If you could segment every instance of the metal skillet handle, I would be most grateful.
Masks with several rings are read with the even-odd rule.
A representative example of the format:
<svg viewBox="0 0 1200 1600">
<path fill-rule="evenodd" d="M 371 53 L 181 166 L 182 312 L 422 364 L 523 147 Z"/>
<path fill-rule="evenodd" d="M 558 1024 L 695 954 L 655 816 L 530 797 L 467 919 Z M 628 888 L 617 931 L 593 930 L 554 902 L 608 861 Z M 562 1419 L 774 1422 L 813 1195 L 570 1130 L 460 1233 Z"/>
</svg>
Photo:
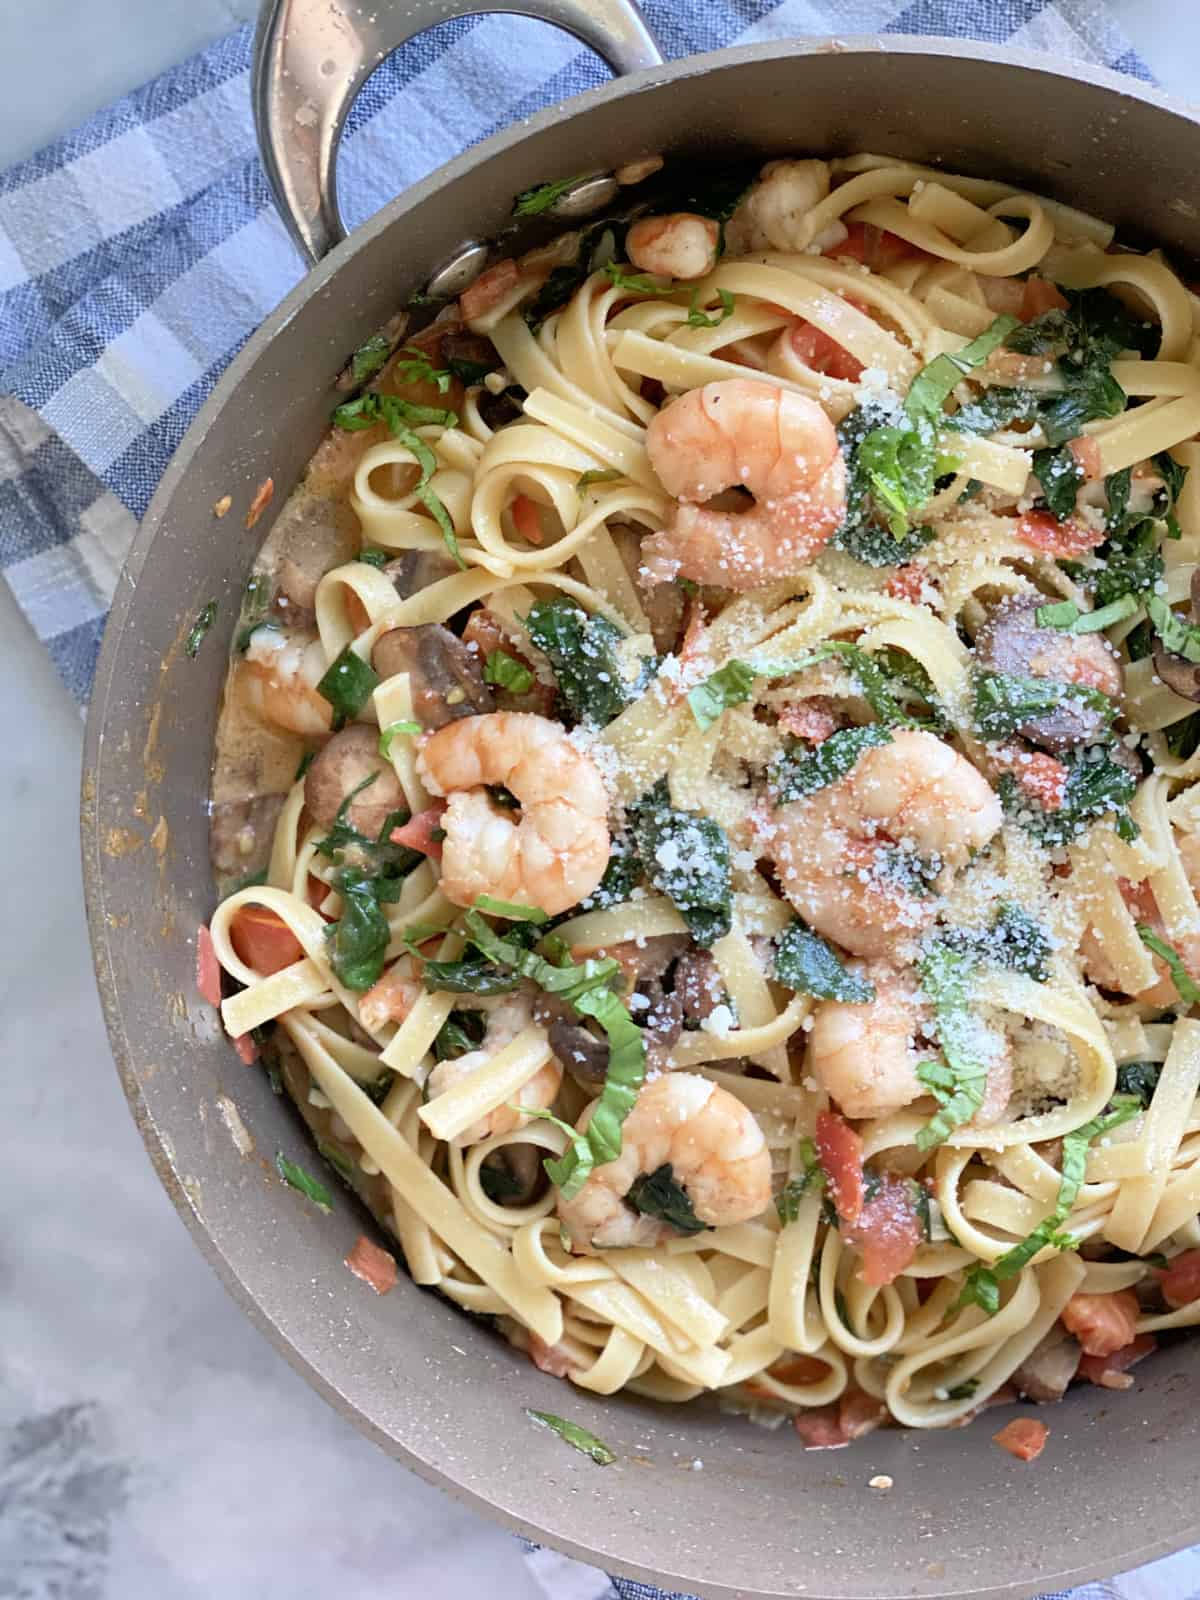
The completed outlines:
<svg viewBox="0 0 1200 1600">
<path fill-rule="evenodd" d="M 387 55 L 411 38 L 448 18 L 482 12 L 516 13 L 549 22 L 569 31 L 600 54 L 618 75 L 661 64 L 662 58 L 636 0 L 264 0 L 256 35 L 253 68 L 253 103 L 261 157 L 279 210 L 301 252 L 314 264 L 346 236 L 337 201 L 335 158 L 349 107 L 369 75 Z"/>
</svg>

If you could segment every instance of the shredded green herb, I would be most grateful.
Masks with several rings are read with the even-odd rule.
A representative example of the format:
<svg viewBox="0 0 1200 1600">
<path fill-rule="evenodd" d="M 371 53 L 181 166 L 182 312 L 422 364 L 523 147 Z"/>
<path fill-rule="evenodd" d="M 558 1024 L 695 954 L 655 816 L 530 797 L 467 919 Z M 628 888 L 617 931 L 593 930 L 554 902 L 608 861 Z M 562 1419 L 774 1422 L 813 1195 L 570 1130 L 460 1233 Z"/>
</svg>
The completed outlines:
<svg viewBox="0 0 1200 1600">
<path fill-rule="evenodd" d="M 632 827 L 637 849 L 651 884 L 675 903 L 697 944 L 706 949 L 731 930 L 731 870 L 729 841 L 723 829 L 713 819 L 671 807 L 665 778 L 634 807 Z"/>
<path fill-rule="evenodd" d="M 553 1414 L 526 1408 L 526 1415 L 538 1425 L 551 1429 L 575 1449 L 586 1455 L 598 1465 L 612 1464 L 616 1459 L 614 1452 L 593 1434 L 579 1425 Z"/>
<path fill-rule="evenodd" d="M 713 328 L 719 326 L 733 314 L 735 306 L 734 295 L 725 289 L 718 289 L 720 308 L 714 315 L 709 315 L 699 304 L 700 290 L 698 286 L 693 292 L 687 319 L 687 326 L 702 328 Z"/>
<path fill-rule="evenodd" d="M 796 1156 L 800 1171 L 788 1180 L 775 1202 L 778 1216 L 783 1226 L 798 1219 L 801 1200 L 809 1193 L 818 1193 L 824 1190 L 826 1183 L 825 1174 L 820 1164 L 814 1141 L 809 1137 L 801 1137 L 797 1143 Z"/>
<path fill-rule="evenodd" d="M 317 685 L 317 691 L 330 705 L 334 711 L 333 725 L 336 731 L 356 717 L 381 681 L 370 665 L 354 651 L 352 645 L 347 645 L 326 671 Z"/>
<path fill-rule="evenodd" d="M 1166 650 L 1182 657 L 1193 664 L 1200 663 L 1200 628 L 1187 624 L 1171 610 L 1165 599 L 1156 594 L 1151 594 L 1144 600 L 1148 617 Z"/>
<path fill-rule="evenodd" d="M 768 780 L 776 805 L 781 806 L 841 780 L 851 772 L 864 752 L 891 742 L 891 732 L 879 723 L 836 730 L 810 752 L 798 745 L 784 752 L 773 761 L 769 769 Z"/>
<path fill-rule="evenodd" d="M 434 384 L 441 395 L 449 390 L 454 374 L 446 368 L 434 368 L 429 358 L 418 349 L 411 347 L 405 347 L 400 352 L 392 372 L 404 384 L 424 382 Z"/>
<path fill-rule="evenodd" d="M 1128 841 L 1137 837 L 1139 830 L 1125 808 L 1136 792 L 1137 780 L 1127 768 L 1113 760 L 1105 749 L 1095 748 L 1071 752 L 1061 758 L 1068 771 L 1061 806 L 1056 810 L 1047 810 L 1036 804 L 1021 788 L 1012 773 L 1003 773 L 996 788 L 1006 813 L 1042 843 L 1052 846 L 1068 843 L 1081 835 L 1099 818 L 1115 812 L 1113 825 L 1119 837 Z"/>
<path fill-rule="evenodd" d="M 1117 708 L 1113 701 L 1099 690 L 1083 685 L 1061 682 L 1056 679 L 1019 676 L 1005 673 L 977 671 L 974 675 L 973 717 L 978 733 L 987 740 L 1002 739 L 1014 733 L 1026 721 L 1044 712 L 1056 709 L 1064 699 L 1073 699 L 1104 713 L 1107 723 L 1115 719 Z"/>
<path fill-rule="evenodd" d="M 1149 927 L 1143 924 L 1137 924 L 1137 931 L 1142 943 L 1165 963 L 1181 1000 L 1186 1005 L 1200 1004 L 1200 985 L 1192 979 L 1179 953 Z"/>
<path fill-rule="evenodd" d="M 205 637 L 211 628 L 217 616 L 218 604 L 216 600 L 210 600 L 199 612 L 187 636 L 185 643 L 185 653 L 190 660 L 195 658 Z"/>
<path fill-rule="evenodd" d="M 976 1058 L 978 1039 L 968 1001 L 968 988 L 975 964 L 973 958 L 940 942 L 934 944 L 919 964 L 923 988 L 933 1004 L 943 1061 L 922 1063 L 917 1069 L 918 1080 L 938 1099 L 940 1110 L 913 1138 L 917 1148 L 925 1152 L 944 1142 L 955 1129 L 970 1121 L 983 1102 L 987 1081 L 987 1063 Z"/>
<path fill-rule="evenodd" d="M 376 333 L 364 342 L 354 353 L 351 359 L 351 378 L 355 385 L 362 384 L 377 373 L 385 365 L 391 350 L 391 341 L 384 333 Z"/>
<path fill-rule="evenodd" d="M 385 422 L 394 436 L 413 456 L 421 474 L 413 491 L 437 524 L 448 552 L 460 568 L 465 569 L 453 524 L 443 503 L 430 484 L 438 465 L 434 451 L 414 430 L 418 426 L 435 425 L 452 429 L 458 423 L 456 412 L 406 402 L 395 396 L 371 392 L 338 406 L 333 413 L 333 422 L 344 430 L 355 431 L 371 427 L 381 420 Z"/>
<path fill-rule="evenodd" d="M 421 723 L 408 719 L 401 719 L 393 722 L 381 731 L 378 742 L 379 753 L 385 759 L 391 759 L 391 747 L 394 739 L 399 736 L 418 737 L 423 731 Z"/>
<path fill-rule="evenodd" d="M 536 682 L 533 673 L 522 663 L 506 651 L 496 649 L 488 653 L 484 669 L 484 681 L 517 695 L 527 694 Z"/>
<path fill-rule="evenodd" d="M 309 1175 L 303 1168 L 289 1160 L 280 1150 L 276 1155 L 275 1164 L 279 1176 L 290 1186 L 303 1194 L 323 1211 L 329 1213 L 332 1209 L 333 1199 L 332 1195 L 326 1186 Z"/>
<path fill-rule="evenodd" d="M 587 174 L 576 175 L 534 186 L 517 194 L 514 198 L 512 213 L 513 217 L 526 217 L 539 215 L 551 210 L 568 191 L 583 181 Z"/>
<path fill-rule="evenodd" d="M 672 1163 L 664 1163 L 651 1174 L 642 1174 L 637 1177 L 626 1195 L 627 1202 L 640 1213 L 666 1222 L 681 1235 L 693 1235 L 707 1230 L 708 1226 L 696 1217 L 691 1200 L 686 1191 L 675 1179 Z"/>
<path fill-rule="evenodd" d="M 475 907 L 483 912 L 513 921 L 541 924 L 548 921 L 547 913 L 535 906 L 507 902 L 488 895 L 479 895 L 475 902 Z"/>
<path fill-rule="evenodd" d="M 1079 635 L 1103 631 L 1133 615 L 1138 609 L 1139 602 L 1133 595 L 1127 594 L 1097 610 L 1083 611 L 1071 600 L 1039 606 L 1034 613 L 1037 625 Z"/>
<path fill-rule="evenodd" d="M 577 480 L 576 487 L 581 499 L 588 488 L 596 484 L 619 480 L 624 476 L 620 471 L 614 468 L 594 469 L 584 472 Z"/>
</svg>

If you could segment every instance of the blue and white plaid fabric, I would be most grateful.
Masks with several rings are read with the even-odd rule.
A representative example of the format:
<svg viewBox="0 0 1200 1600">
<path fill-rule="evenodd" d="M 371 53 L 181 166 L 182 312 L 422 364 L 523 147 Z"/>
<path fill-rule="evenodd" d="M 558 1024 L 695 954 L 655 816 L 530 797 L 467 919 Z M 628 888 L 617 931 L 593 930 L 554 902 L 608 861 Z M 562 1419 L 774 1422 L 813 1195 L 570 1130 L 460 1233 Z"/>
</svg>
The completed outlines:
<svg viewBox="0 0 1200 1600">
<path fill-rule="evenodd" d="M 275 213 L 256 157 L 249 103 L 250 29 L 243 28 L 0 177 L 0 569 L 80 706 L 87 698 L 104 620 L 136 522 L 198 407 L 241 344 L 301 276 L 302 265 Z M 372 77 L 351 116 L 339 175 L 350 218 L 359 221 L 443 161 L 500 128 L 604 80 L 603 64 L 567 35 L 521 18 L 476 17 L 445 24 L 396 53 Z M 882 31 L 960 35 L 1103 63 L 1138 76 L 1150 76 L 1099 0 L 647 0 L 648 19 L 670 57 L 773 38 Z M 628 1580 L 613 1578 L 529 1545 L 530 1572 L 556 1600 L 682 1600 Z M 1200 1560 L 1189 1552 L 1116 1581 L 1078 1590 L 1071 1600 L 1147 1600 L 1200 1595 Z"/>
</svg>

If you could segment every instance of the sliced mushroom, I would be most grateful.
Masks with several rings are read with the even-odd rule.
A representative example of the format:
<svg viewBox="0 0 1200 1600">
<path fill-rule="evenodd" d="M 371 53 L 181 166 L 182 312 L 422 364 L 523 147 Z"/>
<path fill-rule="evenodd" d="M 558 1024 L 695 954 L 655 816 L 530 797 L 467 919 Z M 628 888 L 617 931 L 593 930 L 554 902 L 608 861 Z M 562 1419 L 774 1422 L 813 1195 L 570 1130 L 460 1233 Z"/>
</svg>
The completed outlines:
<svg viewBox="0 0 1200 1600">
<path fill-rule="evenodd" d="M 210 855 L 217 875 L 246 877 L 267 864 L 276 823 L 286 797 L 284 793 L 257 796 L 248 800 L 228 801 L 212 805 L 210 816 Z"/>
<path fill-rule="evenodd" d="M 681 957 L 676 967 L 674 977 L 674 992 L 679 1001 L 685 1025 L 695 1026 L 708 1018 L 725 999 L 724 985 L 715 962 L 709 953 L 692 949 Z"/>
<path fill-rule="evenodd" d="M 1156 675 L 1175 693 L 1191 701 L 1200 703 L 1200 664 L 1191 662 L 1183 656 L 1157 647 L 1153 653 L 1153 662 Z M 1200 566 L 1191 575 L 1191 619 L 1194 623 L 1200 613 Z"/>
<path fill-rule="evenodd" d="M 409 599 L 425 588 L 458 570 L 455 563 L 448 553 L 435 550 L 411 550 L 384 565 L 381 572 L 391 581 L 399 599 Z"/>
<path fill-rule="evenodd" d="M 1120 695 L 1122 668 L 1105 640 L 1099 634 L 1071 635 L 1037 625 L 1035 611 L 1046 602 L 1040 596 L 1007 598 L 991 614 L 974 641 L 977 665 L 1004 674 L 1101 687 L 1105 693 Z M 1104 736 L 1108 725 L 1103 710 L 1065 694 L 1059 706 L 1021 722 L 1014 731 L 1047 751 L 1062 752 L 1097 741 Z"/>
<path fill-rule="evenodd" d="M 372 779 L 352 800 L 345 814 L 345 820 L 361 833 L 373 839 L 377 838 L 390 814 L 405 807 L 405 798 L 393 767 L 379 754 L 377 730 L 365 725 L 353 725 L 332 736 L 314 760 L 305 778 L 305 806 L 316 822 L 325 828 L 332 825 L 343 802 L 368 779 Z"/>
<path fill-rule="evenodd" d="M 608 1067 L 610 1050 L 607 1040 L 594 1034 L 582 1023 L 560 1019 L 551 1022 L 548 1029 L 550 1047 L 558 1061 L 579 1085 L 586 1090 L 593 1090 L 603 1083 Z"/>
<path fill-rule="evenodd" d="M 352 559 L 359 546 L 358 520 L 347 503 L 303 494 L 290 500 L 272 534 L 276 581 L 275 609 L 284 621 L 299 627 L 314 612 L 316 588 L 326 572 Z"/>
<path fill-rule="evenodd" d="M 1082 1349 L 1076 1340 L 1057 1324 L 1039 1343 L 1012 1375 L 1012 1381 L 1020 1395 L 1029 1400 L 1041 1403 L 1053 1402 L 1061 1399 L 1075 1376 L 1082 1356 Z"/>
<path fill-rule="evenodd" d="M 393 628 L 379 635 L 372 652 L 373 669 L 384 679 L 400 672 L 409 672 L 414 716 L 427 729 L 435 729 L 466 716 L 494 711 L 495 699 L 484 681 L 479 656 L 440 623 Z"/>
<path fill-rule="evenodd" d="M 479 414 L 488 427 L 495 431 L 523 415 L 523 402 L 527 396 L 525 390 L 518 385 L 512 385 L 495 395 L 485 388 L 477 399 Z"/>
<path fill-rule="evenodd" d="M 445 335 L 442 344 L 442 358 L 448 367 L 455 362 L 468 364 L 472 368 L 481 368 L 486 372 L 494 371 L 501 366 L 501 359 L 492 341 L 482 336 L 466 331 L 459 331 Z"/>
<path fill-rule="evenodd" d="M 656 651 L 666 654 L 674 649 L 682 632 L 686 597 L 679 585 L 674 583 L 647 584 L 641 576 L 642 555 L 641 550 L 643 531 L 630 524 L 614 522 L 609 524 L 609 530 L 627 573 L 636 590 L 650 625 Z"/>
<path fill-rule="evenodd" d="M 529 1204 L 534 1200 L 545 1181 L 542 1161 L 544 1153 L 539 1147 L 528 1144 L 507 1144 L 493 1151 L 481 1164 L 481 1182 L 485 1192 L 494 1191 L 488 1196 L 501 1206 L 521 1207 Z M 491 1183 L 484 1175 L 488 1173 L 495 1175 Z"/>
</svg>

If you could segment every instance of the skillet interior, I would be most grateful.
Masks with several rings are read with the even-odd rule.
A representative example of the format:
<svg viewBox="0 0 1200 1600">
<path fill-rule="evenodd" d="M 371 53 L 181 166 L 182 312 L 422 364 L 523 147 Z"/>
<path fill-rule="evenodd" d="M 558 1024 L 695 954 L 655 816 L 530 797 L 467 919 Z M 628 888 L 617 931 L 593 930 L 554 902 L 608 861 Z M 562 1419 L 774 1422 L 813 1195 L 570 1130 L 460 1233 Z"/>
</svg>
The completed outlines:
<svg viewBox="0 0 1200 1600">
<path fill-rule="evenodd" d="M 159 1174 L 215 1270 L 291 1363 L 391 1454 L 493 1516 L 597 1564 L 705 1595 L 862 1597 L 1020 1595 L 1128 1567 L 1200 1535 L 1191 1478 L 1198 1424 L 1187 1400 L 1200 1373 L 1200 1339 L 1170 1347 L 1139 1369 L 1136 1392 L 1076 1391 L 1049 1416 L 1051 1443 L 1036 1467 L 1022 1466 L 990 1443 L 989 1418 L 961 1433 L 880 1432 L 840 1455 L 802 1453 L 790 1429 L 770 1435 L 704 1407 L 660 1408 L 632 1399 L 597 1401 L 548 1377 L 437 1296 L 402 1283 L 382 1301 L 349 1276 L 340 1262 L 365 1220 L 347 1195 L 324 1217 L 274 1178 L 275 1149 L 304 1160 L 308 1147 L 295 1115 L 230 1049 L 194 986 L 194 931 L 214 905 L 204 808 L 219 687 L 244 580 L 271 514 L 250 534 L 241 525 L 255 487 L 270 473 L 279 509 L 315 446 L 333 404 L 332 382 L 347 356 L 464 236 L 499 231 L 512 193 L 546 178 L 666 147 L 810 153 L 873 149 L 1027 184 L 1111 219 L 1125 237 L 1151 238 L 1200 257 L 1200 216 L 1189 199 L 1200 158 L 1200 125 L 1140 87 L 1099 70 L 1061 77 L 1042 61 L 917 39 L 730 50 L 622 80 L 485 143 L 389 207 L 317 268 L 246 347 L 200 415 L 163 480 L 132 551 L 113 606 L 92 703 L 85 756 L 83 830 L 90 924 L 110 1036 L 131 1105 Z M 565 1413 L 601 1435 L 621 1461 L 603 1472 L 524 1420 L 523 1404 Z M 194 662 L 181 649 L 191 620 L 210 597 L 220 601 L 219 622 Z M 255 1147 L 242 1155 L 228 1126 L 234 1105 Z M 216 522 L 210 507 L 228 491 L 234 513 Z M 877 1472 L 895 1479 L 886 1497 L 866 1487 Z"/>
</svg>

